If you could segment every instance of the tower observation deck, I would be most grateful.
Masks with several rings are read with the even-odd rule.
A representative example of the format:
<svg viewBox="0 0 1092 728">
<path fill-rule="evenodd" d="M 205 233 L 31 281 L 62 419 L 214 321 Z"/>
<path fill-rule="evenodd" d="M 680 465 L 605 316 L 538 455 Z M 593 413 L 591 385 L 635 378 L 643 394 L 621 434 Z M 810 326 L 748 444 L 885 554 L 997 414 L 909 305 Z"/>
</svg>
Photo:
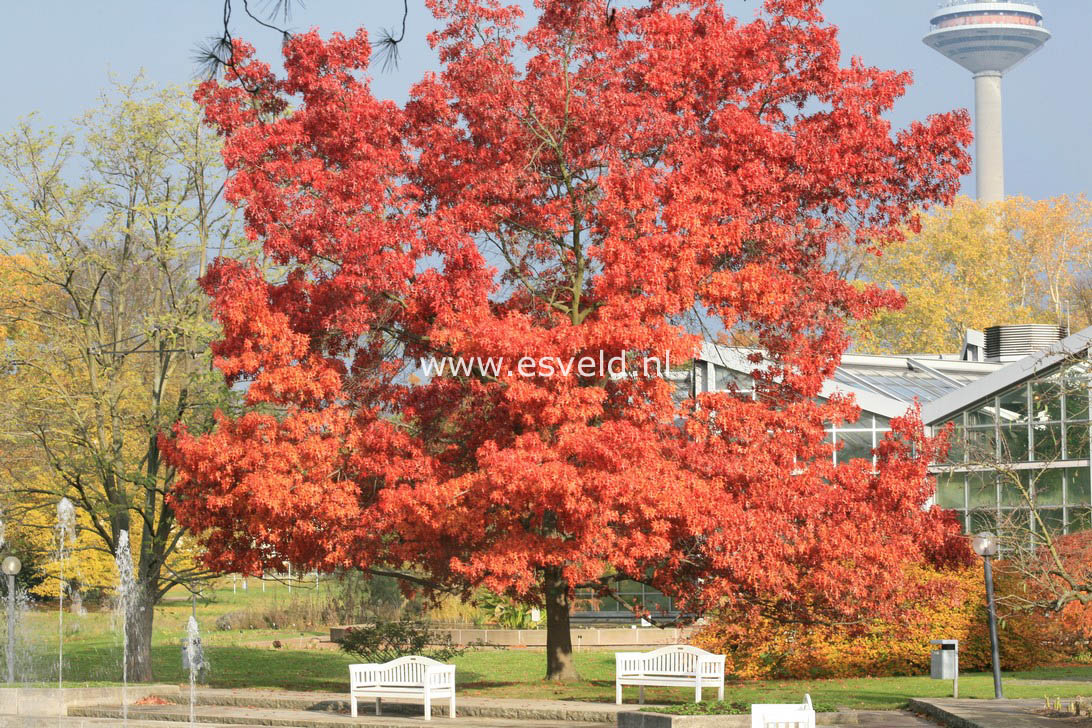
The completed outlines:
<svg viewBox="0 0 1092 728">
<path fill-rule="evenodd" d="M 931 30 L 923 37 L 923 42 L 971 72 L 975 82 L 976 185 L 978 200 L 983 201 L 1000 201 L 1004 196 L 1001 84 L 1002 75 L 1040 47 L 1052 36 L 1044 26 L 1042 13 L 1034 3 L 1003 0 L 988 2 L 969 0 L 945 0 L 931 18 Z"/>
</svg>

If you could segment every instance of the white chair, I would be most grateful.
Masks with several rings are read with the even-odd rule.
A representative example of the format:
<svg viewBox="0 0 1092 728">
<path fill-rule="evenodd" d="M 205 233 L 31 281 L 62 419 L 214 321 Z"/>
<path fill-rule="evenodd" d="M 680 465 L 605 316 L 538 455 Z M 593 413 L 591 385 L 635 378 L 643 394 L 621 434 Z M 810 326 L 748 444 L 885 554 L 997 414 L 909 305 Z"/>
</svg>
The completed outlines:
<svg viewBox="0 0 1092 728">
<path fill-rule="evenodd" d="M 358 714 L 358 699 L 375 698 L 376 715 L 381 715 L 382 698 L 423 698 L 425 720 L 431 720 L 431 703 L 433 698 L 449 698 L 449 717 L 455 718 L 456 712 L 455 685 L 455 665 L 447 665 L 423 656 L 406 656 L 381 664 L 354 664 L 349 666 L 351 715 L 356 718 Z"/>
<path fill-rule="evenodd" d="M 751 728 L 816 728 L 816 714 L 809 694 L 805 694 L 803 704 L 752 704 L 751 709 Z"/>
</svg>

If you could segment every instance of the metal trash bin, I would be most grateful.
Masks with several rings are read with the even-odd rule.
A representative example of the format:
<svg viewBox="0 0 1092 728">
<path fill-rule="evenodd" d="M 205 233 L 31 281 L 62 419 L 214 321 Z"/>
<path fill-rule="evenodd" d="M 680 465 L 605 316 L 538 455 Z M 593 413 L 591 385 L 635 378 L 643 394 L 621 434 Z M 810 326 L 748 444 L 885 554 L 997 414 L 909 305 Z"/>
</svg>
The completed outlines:
<svg viewBox="0 0 1092 728">
<path fill-rule="evenodd" d="M 939 646 L 931 652 L 930 668 L 932 679 L 953 680 L 953 697 L 958 697 L 958 640 L 932 640 L 930 644 Z"/>
</svg>

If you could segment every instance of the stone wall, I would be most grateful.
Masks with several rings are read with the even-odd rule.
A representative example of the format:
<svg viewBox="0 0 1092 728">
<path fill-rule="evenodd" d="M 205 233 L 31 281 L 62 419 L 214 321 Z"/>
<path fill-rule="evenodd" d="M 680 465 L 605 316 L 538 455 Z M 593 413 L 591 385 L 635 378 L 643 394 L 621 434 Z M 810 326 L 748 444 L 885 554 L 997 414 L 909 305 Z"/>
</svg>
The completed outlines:
<svg viewBox="0 0 1092 728">
<path fill-rule="evenodd" d="M 694 628 L 576 628 L 571 630 L 573 648 L 605 648 L 628 647 L 641 648 L 686 643 Z M 477 645 L 501 647 L 546 647 L 546 629 L 520 630 L 468 628 L 436 629 L 438 633 L 450 635 L 452 643 L 458 645 Z M 336 642 L 350 626 L 338 626 L 330 628 L 330 640 Z"/>
</svg>

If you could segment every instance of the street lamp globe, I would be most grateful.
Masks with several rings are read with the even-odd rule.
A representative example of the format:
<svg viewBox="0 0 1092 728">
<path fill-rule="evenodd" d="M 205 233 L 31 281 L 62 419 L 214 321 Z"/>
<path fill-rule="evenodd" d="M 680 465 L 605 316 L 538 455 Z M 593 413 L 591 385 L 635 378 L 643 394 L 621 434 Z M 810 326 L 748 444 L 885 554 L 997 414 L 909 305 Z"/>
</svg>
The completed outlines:
<svg viewBox="0 0 1092 728">
<path fill-rule="evenodd" d="M 0 563 L 0 569 L 7 578 L 7 647 L 6 651 L 7 665 L 7 681 L 9 685 L 14 683 L 15 625 L 15 577 L 21 570 L 21 562 L 16 556 L 7 556 Z"/>
<path fill-rule="evenodd" d="M 992 557 L 997 555 L 998 551 L 998 546 L 996 537 L 991 532 L 980 532 L 973 537 L 971 544 L 972 548 L 977 555 L 984 557 Z"/>
</svg>

